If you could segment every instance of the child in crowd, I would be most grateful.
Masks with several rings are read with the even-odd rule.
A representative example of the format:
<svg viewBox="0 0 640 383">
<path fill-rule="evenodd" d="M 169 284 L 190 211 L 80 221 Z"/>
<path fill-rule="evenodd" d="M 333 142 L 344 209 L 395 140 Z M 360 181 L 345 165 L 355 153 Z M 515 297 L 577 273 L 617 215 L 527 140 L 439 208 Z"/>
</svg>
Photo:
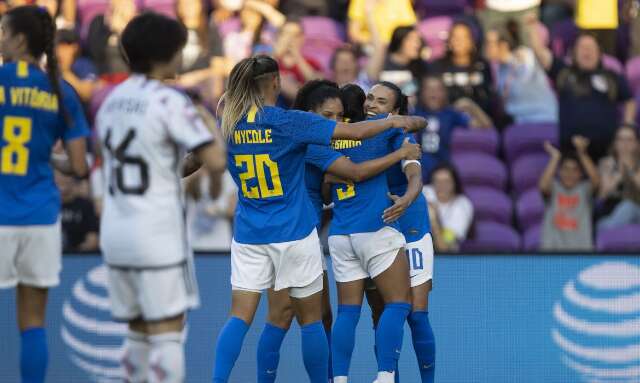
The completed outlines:
<svg viewBox="0 0 640 383">
<path fill-rule="evenodd" d="M 577 153 L 562 153 L 548 142 L 543 145 L 550 156 L 550 160 L 539 182 L 539 188 L 547 202 L 542 231 L 542 250 L 553 251 L 589 251 L 593 250 L 592 225 L 593 192 L 599 187 L 599 177 L 596 167 L 587 152 L 589 140 L 581 136 L 573 136 L 572 141 Z M 588 180 L 584 180 L 584 172 L 588 176 Z"/>
</svg>

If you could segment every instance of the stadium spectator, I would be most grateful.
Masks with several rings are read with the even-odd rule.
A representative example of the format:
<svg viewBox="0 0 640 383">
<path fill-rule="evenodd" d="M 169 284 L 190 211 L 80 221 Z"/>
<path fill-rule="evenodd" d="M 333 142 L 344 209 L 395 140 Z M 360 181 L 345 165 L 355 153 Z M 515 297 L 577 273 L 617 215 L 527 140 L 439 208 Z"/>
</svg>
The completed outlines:
<svg viewBox="0 0 640 383">
<path fill-rule="evenodd" d="M 624 77 L 603 67 L 601 51 L 595 38 L 588 34 L 581 34 L 577 39 L 573 48 L 572 63 L 567 65 L 561 58 L 554 57 L 550 50 L 542 44 L 535 31 L 537 20 L 533 17 L 529 17 L 528 26 L 534 52 L 543 67 L 554 81 L 559 98 L 559 131 L 562 151 L 570 148 L 572 135 L 583 135 L 591 141 L 589 148 L 591 157 L 596 160 L 602 158 L 611 144 L 615 132 L 619 125 L 619 104 L 623 104 L 623 123 L 633 123 L 636 116 L 636 106 L 628 85 Z"/>
<path fill-rule="evenodd" d="M 578 155 L 568 152 L 562 153 L 547 141 L 543 146 L 551 157 L 539 181 L 539 189 L 547 201 L 542 229 L 542 242 L 541 249 L 548 251 L 589 251 L 593 250 L 592 223 L 593 193 L 599 185 L 599 176 L 596 168 L 588 153 L 589 140 L 581 136 L 574 136 L 572 140 Z M 589 180 L 584 180 L 583 176 L 586 171 Z M 559 177 L 556 181 L 556 172 Z"/>
<path fill-rule="evenodd" d="M 46 9 L 55 21 L 57 28 L 73 28 L 75 25 L 75 18 L 76 14 L 75 9 L 76 5 L 75 4 L 76 0 L 36 0 L 35 4 Z"/>
<path fill-rule="evenodd" d="M 423 192 L 430 206 L 430 216 L 432 221 L 437 220 L 434 224 L 435 227 L 439 227 L 441 230 L 433 235 L 437 238 L 438 249 L 442 251 L 453 251 L 458 250 L 460 243 L 466 239 L 473 220 L 474 211 L 472 203 L 464 194 L 462 186 L 457 172 L 454 167 L 448 164 L 440 164 L 433 169 L 430 185 L 424 186 Z"/>
<path fill-rule="evenodd" d="M 205 173 L 199 171 L 190 176 L 186 182 L 187 208 L 192 248 L 197 251 L 226 251 L 231 247 L 232 229 L 232 221 L 237 201 L 237 189 L 228 171 L 220 175 L 219 179 L 212 179 Z"/>
<path fill-rule="evenodd" d="M 557 100 L 544 71 L 538 63 L 532 50 L 520 44 L 518 25 L 511 20 L 506 26 L 492 29 L 486 33 L 485 48 L 487 59 L 492 62 L 496 63 L 496 83 L 497 92 L 501 97 L 505 110 L 516 123 L 538 123 L 543 122 L 556 123 L 558 118 L 558 105 Z"/>
<path fill-rule="evenodd" d="M 274 49 L 274 56 L 277 60 L 280 68 L 280 73 L 282 84 L 282 92 L 287 100 L 293 100 L 299 88 L 307 81 L 321 78 L 321 67 L 319 63 L 312 58 L 303 56 L 301 49 L 304 43 L 304 36 L 301 24 L 297 21 L 293 20 L 289 20 L 281 27 Z"/>
<path fill-rule="evenodd" d="M 425 45 L 418 31 L 412 26 L 402 26 L 394 29 L 388 49 L 382 70 L 379 76 L 380 81 L 387 81 L 396 84 L 402 91 L 406 95 L 410 97 L 415 95 L 417 91 L 416 79 L 420 79 L 426 72 L 426 62 L 422 60 Z"/>
<path fill-rule="evenodd" d="M 332 73 L 334 82 L 341 87 L 348 84 L 356 84 L 362 88 L 365 92 L 373 85 L 378 74 L 384 58 L 384 49 L 375 50 L 374 56 L 368 59 L 367 64 L 365 68 L 361 68 L 356 50 L 351 45 L 345 45 L 335 50 L 330 62 L 330 69 Z"/>
<path fill-rule="evenodd" d="M 449 104 L 445 88 L 441 78 L 436 76 L 425 76 L 421 81 L 418 104 L 416 108 L 415 113 L 426 118 L 428 122 L 427 128 L 417 135 L 417 141 L 422 147 L 423 155 L 421 160 L 423 181 L 428 183 L 431 178 L 431 171 L 436 165 L 450 161 L 450 141 L 455 128 L 468 128 L 470 124 L 470 117 L 456 110 Z"/>
<path fill-rule="evenodd" d="M 629 57 L 640 56 L 640 0 L 626 0 L 627 6 L 626 5 L 627 15 L 630 27 L 630 31 L 629 33 L 631 42 Z"/>
<path fill-rule="evenodd" d="M 616 56 L 617 35 L 617 31 L 619 23 L 618 16 L 618 0 L 575 0 L 575 22 L 577 27 L 584 31 L 588 31 L 595 37 L 602 52 L 612 56 Z"/>
<path fill-rule="evenodd" d="M 523 30 L 526 15 L 533 13 L 537 15 L 539 11 L 541 0 L 485 0 L 486 9 L 482 11 L 478 15 L 485 31 L 496 28 L 504 27 L 509 20 L 515 21 Z M 525 38 L 523 42 L 525 45 L 529 45 L 528 36 L 524 36 Z"/>
<path fill-rule="evenodd" d="M 599 171 L 601 182 L 598 198 L 604 203 L 616 203 L 610 214 L 598 222 L 598 229 L 617 227 L 640 222 L 640 145 L 638 139 L 638 132 L 630 126 L 623 126 L 617 131 L 613 146 L 611 155 L 602 159 L 599 165 Z"/>
<path fill-rule="evenodd" d="M 239 30 L 230 32 L 224 36 L 223 43 L 225 56 L 229 62 L 229 66 L 233 66 L 242 59 L 251 56 L 255 45 L 263 45 L 268 46 L 273 44 L 273 29 L 278 30 L 283 26 L 286 20 L 284 15 L 277 10 L 273 5 L 266 1 L 254 0 L 248 0 L 243 4 L 243 8 L 239 11 L 240 26 Z"/>
<path fill-rule="evenodd" d="M 179 20 L 187 27 L 188 39 L 182 53 L 182 61 L 178 83 L 183 87 L 192 88 L 197 88 L 209 105 L 214 105 L 224 91 L 225 62 L 222 50 L 222 43 L 216 27 L 209 24 L 208 17 L 200 0 L 178 0 L 176 4 L 176 13 Z"/>
<path fill-rule="evenodd" d="M 96 251 L 98 248 L 98 219 L 94 210 L 92 201 L 82 196 L 76 181 L 72 178 L 59 172 L 55 172 L 55 181 L 60 193 L 62 203 L 61 216 L 63 251 L 67 252 L 88 251 Z"/>
<path fill-rule="evenodd" d="M 463 98 L 469 98 L 490 116 L 494 116 L 494 105 L 495 97 L 491 69 L 488 63 L 481 56 L 475 41 L 469 24 L 462 22 L 455 22 L 450 31 L 446 56 L 436 61 L 433 65 L 431 71 L 441 76 L 447 88 L 450 101 L 454 103 Z"/>
<path fill-rule="evenodd" d="M 137 13 L 137 9 L 134 0 L 110 0 L 109 5 L 105 14 L 100 14 L 91 21 L 88 34 L 87 41 L 89 56 L 97 67 L 98 73 L 102 79 L 109 83 L 117 83 L 125 79 L 128 74 L 128 68 L 120 52 L 119 43 L 119 37 L 127 24 Z"/>
<path fill-rule="evenodd" d="M 411 0 L 351 0 L 349 4 L 348 13 L 348 32 L 350 40 L 357 44 L 364 45 L 368 45 L 372 43 L 372 35 L 369 26 L 368 20 L 374 23 L 382 41 L 388 44 L 391 40 L 393 32 L 397 27 L 415 25 L 417 20 L 412 4 Z"/>
<path fill-rule="evenodd" d="M 75 90 L 83 102 L 88 102 L 96 89 L 100 88 L 100 82 L 97 78 L 96 69 L 92 61 L 85 57 L 80 56 L 80 44 L 79 37 L 74 30 L 62 29 L 57 31 L 56 36 L 56 54 L 62 76 Z"/>
</svg>

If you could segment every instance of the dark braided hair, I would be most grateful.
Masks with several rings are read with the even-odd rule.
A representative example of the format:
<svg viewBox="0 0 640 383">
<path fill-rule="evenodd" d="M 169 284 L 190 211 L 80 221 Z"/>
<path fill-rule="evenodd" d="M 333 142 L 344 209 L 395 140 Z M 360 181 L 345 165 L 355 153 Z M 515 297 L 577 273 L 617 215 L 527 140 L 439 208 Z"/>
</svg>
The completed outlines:
<svg viewBox="0 0 640 383">
<path fill-rule="evenodd" d="M 46 57 L 46 72 L 52 89 L 58 100 L 59 107 L 62 112 L 65 119 L 68 123 L 69 118 L 63 106 L 57 58 L 55 54 L 55 41 L 56 27 L 53 19 L 46 9 L 41 7 L 31 5 L 25 6 L 17 7 L 7 12 L 4 16 L 8 18 L 8 25 L 13 35 L 21 34 L 25 36 L 29 53 L 33 57 L 38 61 L 44 54 Z"/>
<path fill-rule="evenodd" d="M 311 80 L 303 85 L 298 92 L 294 101 L 292 108 L 295 109 L 305 111 L 311 111 L 315 110 L 327 100 L 335 98 L 340 98 L 340 93 L 339 88 L 336 83 L 328 80 Z"/>
<path fill-rule="evenodd" d="M 400 115 L 408 115 L 408 97 L 402 93 L 402 90 L 395 84 L 387 81 L 383 81 L 376 84 L 376 85 L 380 85 L 385 87 L 389 89 L 394 92 L 395 97 L 394 104 L 394 110 L 398 110 Z"/>
<path fill-rule="evenodd" d="M 364 104 L 366 97 L 365 93 L 361 87 L 355 84 L 347 84 L 340 89 L 341 99 L 344 109 L 344 117 L 351 123 L 363 121 L 366 119 L 366 115 L 364 111 Z"/>
</svg>

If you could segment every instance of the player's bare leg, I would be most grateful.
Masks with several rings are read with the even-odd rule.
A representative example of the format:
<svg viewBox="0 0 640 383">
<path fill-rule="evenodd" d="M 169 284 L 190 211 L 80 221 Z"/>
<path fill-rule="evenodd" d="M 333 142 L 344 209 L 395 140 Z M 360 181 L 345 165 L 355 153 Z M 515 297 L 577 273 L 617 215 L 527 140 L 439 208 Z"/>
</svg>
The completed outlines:
<svg viewBox="0 0 640 383">
<path fill-rule="evenodd" d="M 294 316 L 294 312 L 288 290 L 284 289 L 276 292 L 273 288 L 267 289 L 268 308 L 267 322 L 275 326 L 285 330 L 289 329 Z"/>
<path fill-rule="evenodd" d="M 17 320 L 20 331 L 23 331 L 30 328 L 36 328 L 44 326 L 45 317 L 48 294 L 48 289 L 35 287 L 19 284 L 16 289 L 17 309 Z"/>
</svg>

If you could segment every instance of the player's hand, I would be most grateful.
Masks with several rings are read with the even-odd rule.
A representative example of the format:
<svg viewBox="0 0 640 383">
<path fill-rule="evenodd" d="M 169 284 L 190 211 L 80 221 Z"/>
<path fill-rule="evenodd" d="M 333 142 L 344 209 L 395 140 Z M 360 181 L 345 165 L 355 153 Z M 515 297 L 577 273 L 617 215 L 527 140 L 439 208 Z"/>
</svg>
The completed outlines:
<svg viewBox="0 0 640 383">
<path fill-rule="evenodd" d="M 393 127 L 400 128 L 409 133 L 418 131 L 424 129 L 427 125 L 427 121 L 425 118 L 417 116 L 406 116 L 395 115 L 388 117 L 391 119 Z"/>
<path fill-rule="evenodd" d="M 546 152 L 550 155 L 552 159 L 560 159 L 561 155 L 560 151 L 555 147 L 548 141 L 544 141 L 544 148 Z"/>
<path fill-rule="evenodd" d="M 401 147 L 402 152 L 404 160 L 420 160 L 422 156 L 421 146 L 418 144 L 411 143 L 408 137 L 406 137 Z"/>
<path fill-rule="evenodd" d="M 397 221 L 404 213 L 410 204 L 408 200 L 402 197 L 388 193 L 388 197 L 394 201 L 394 204 L 390 207 L 384 210 L 383 217 L 382 217 L 385 223 L 391 223 Z"/>
<path fill-rule="evenodd" d="M 583 136 L 579 135 L 574 135 L 576 136 L 572 136 L 572 142 L 578 153 L 585 153 L 590 143 L 589 139 Z"/>
</svg>

